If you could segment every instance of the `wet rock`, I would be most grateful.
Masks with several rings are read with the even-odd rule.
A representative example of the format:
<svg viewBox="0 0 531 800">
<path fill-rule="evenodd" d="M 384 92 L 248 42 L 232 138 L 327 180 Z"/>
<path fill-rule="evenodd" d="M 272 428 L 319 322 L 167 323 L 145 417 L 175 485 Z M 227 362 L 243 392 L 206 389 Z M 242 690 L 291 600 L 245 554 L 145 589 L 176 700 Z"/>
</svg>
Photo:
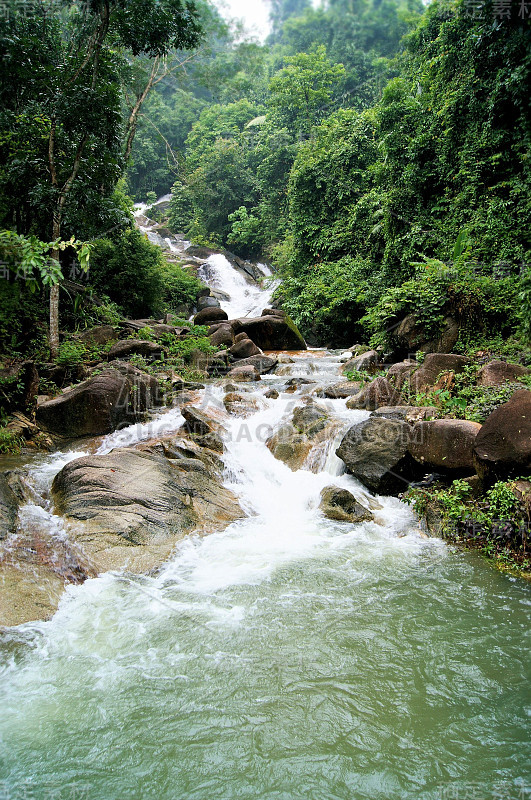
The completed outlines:
<svg viewBox="0 0 531 800">
<path fill-rule="evenodd" d="M 275 458 L 283 462 L 293 471 L 299 470 L 303 465 L 312 448 L 312 444 L 306 436 L 302 434 L 290 423 L 286 423 L 267 440 L 267 446 Z"/>
<path fill-rule="evenodd" d="M 409 445 L 409 451 L 415 460 L 423 464 L 446 470 L 465 471 L 474 471 L 473 452 L 476 437 L 482 426 L 478 423 L 464 420 L 446 419 L 419 422 L 414 425 Z"/>
<path fill-rule="evenodd" d="M 155 378 L 138 370 L 131 365 L 118 362 L 108 369 L 59 396 L 38 406 L 36 413 L 37 422 L 47 432 L 59 437 L 70 439 L 85 436 L 94 436 L 107 434 L 124 425 L 130 424 L 143 418 L 145 412 L 160 403 L 158 383 Z"/>
<path fill-rule="evenodd" d="M 479 475 L 488 483 L 510 477 L 519 477 L 531 468 L 531 391 L 523 389 L 516 392 L 509 401 L 498 407 L 486 420 L 476 438 L 474 446 L 475 465 Z"/>
<path fill-rule="evenodd" d="M 285 318 L 286 314 L 283 310 L 279 309 L 269 308 L 267 308 L 262 311 L 261 316 L 277 316 L 281 318 Z"/>
<path fill-rule="evenodd" d="M 147 358 L 159 358 L 164 349 L 160 344 L 152 341 L 136 339 L 127 339 L 116 342 L 109 351 L 108 356 L 109 361 L 128 358 L 133 354 L 143 356 Z"/>
<path fill-rule="evenodd" d="M 5 475 L 0 472 L 0 541 L 5 539 L 10 535 L 14 533 L 16 524 L 19 502 L 12 490 Z"/>
<path fill-rule="evenodd" d="M 174 458 L 166 457 L 161 446 L 147 446 L 142 450 L 127 448 L 115 450 L 106 455 L 94 455 L 75 460 L 64 467 L 54 480 L 53 493 L 57 511 L 76 524 L 71 527 L 71 535 L 83 548 L 97 572 L 126 567 L 134 571 L 146 571 L 162 564 L 170 554 L 175 542 L 194 529 L 208 531 L 221 529 L 243 514 L 234 497 L 222 484 L 220 476 L 213 473 L 212 460 L 204 462 L 194 456 L 187 458 L 180 453 Z"/>
<path fill-rule="evenodd" d="M 237 367 L 252 366 L 256 368 L 260 374 L 266 374 L 272 371 L 277 365 L 277 359 L 262 354 L 243 359 L 239 359 L 233 364 L 234 368 Z"/>
<path fill-rule="evenodd" d="M 293 414 L 292 421 L 293 427 L 300 433 L 304 434 L 311 439 L 315 437 L 317 433 L 325 429 L 329 423 L 329 416 L 326 408 L 310 400 L 304 405 L 295 409 Z"/>
<path fill-rule="evenodd" d="M 369 489 L 380 494 L 396 495 L 406 490 L 410 481 L 421 476 L 421 469 L 408 452 L 411 430 L 410 426 L 404 421 L 373 417 L 352 426 L 344 437 L 336 453 L 344 462 L 347 470 L 362 482 Z"/>
<path fill-rule="evenodd" d="M 400 398 L 400 394 L 394 386 L 384 377 L 378 377 L 372 381 L 367 385 L 357 394 L 348 399 L 346 404 L 348 409 L 359 409 L 374 410 L 381 406 L 390 406 L 398 404 Z"/>
<path fill-rule="evenodd" d="M 325 516 L 330 519 L 343 522 L 356 523 L 373 520 L 373 514 L 362 506 L 349 491 L 335 486 L 329 486 L 322 490 L 321 495 L 321 502 L 319 507 Z"/>
<path fill-rule="evenodd" d="M 246 336 L 238 340 L 237 336 L 235 343 L 229 348 L 229 352 L 235 359 L 244 359 L 262 354 L 262 352 L 251 339 Z"/>
<path fill-rule="evenodd" d="M 362 371 L 372 373 L 374 373 L 378 370 L 380 358 L 380 354 L 375 350 L 368 350 L 368 351 L 356 356 L 345 363 L 342 368 L 342 373 L 346 374 L 349 372 Z"/>
<path fill-rule="evenodd" d="M 228 320 L 228 315 L 222 308 L 205 308 L 195 315 L 194 320 L 194 325 L 207 325 L 212 322 L 224 320 Z"/>
<path fill-rule="evenodd" d="M 256 318 L 245 318 L 234 320 L 232 323 L 235 334 L 244 333 L 262 350 L 306 350 L 306 342 L 291 319 L 287 316 L 282 318 L 275 315 L 267 315 Z"/>
<path fill-rule="evenodd" d="M 260 407 L 258 401 L 250 394 L 245 395 L 235 392 L 230 392 L 224 395 L 223 403 L 228 413 L 245 418 L 250 416 L 258 411 Z"/>
<path fill-rule="evenodd" d="M 260 374 L 256 368 L 250 364 L 246 366 L 236 366 L 228 372 L 227 377 L 230 380 L 238 382 L 247 382 L 260 380 Z"/>
<path fill-rule="evenodd" d="M 363 386 L 363 382 L 353 381 L 343 381 L 324 388 L 323 392 L 324 396 L 331 399 L 346 399 L 359 394 Z"/>
<path fill-rule="evenodd" d="M 214 431 L 218 426 L 204 413 L 198 409 L 192 406 L 183 406 L 181 412 L 185 420 L 185 427 L 189 434 L 193 436 L 204 436 Z"/>
<path fill-rule="evenodd" d="M 507 382 L 516 382 L 522 377 L 526 375 L 530 372 L 527 368 L 517 364 L 511 364 L 498 360 L 489 362 L 478 371 L 477 382 L 479 386 L 490 387 L 502 385 Z"/>
<path fill-rule="evenodd" d="M 279 392 L 275 389 L 271 388 L 265 392 L 264 397 L 268 398 L 269 399 L 278 399 L 279 397 Z"/>
</svg>

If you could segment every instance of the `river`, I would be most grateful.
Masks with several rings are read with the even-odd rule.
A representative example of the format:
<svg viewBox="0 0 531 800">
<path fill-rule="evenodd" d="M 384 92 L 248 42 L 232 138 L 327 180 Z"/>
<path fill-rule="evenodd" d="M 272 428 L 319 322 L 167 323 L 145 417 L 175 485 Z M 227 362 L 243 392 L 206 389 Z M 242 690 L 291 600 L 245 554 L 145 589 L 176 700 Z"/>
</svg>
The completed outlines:
<svg viewBox="0 0 531 800">
<path fill-rule="evenodd" d="M 343 471 L 332 440 L 301 470 L 293 472 L 269 452 L 263 440 L 301 402 L 308 385 L 292 395 L 283 391 L 289 376 L 312 376 L 322 385 L 338 380 L 341 354 L 314 350 L 287 357 L 281 371 L 252 386 L 260 409 L 246 420 L 226 415 L 225 482 L 237 494 L 247 516 L 220 533 L 183 539 L 169 562 L 154 576 L 108 573 L 67 589 L 53 619 L 6 629 L 0 634 L 0 798 L 116 800 L 361 800 L 531 799 L 529 728 L 530 709 L 528 637 L 531 594 L 528 584 L 493 570 L 479 555 L 461 552 L 423 534 L 411 510 L 395 498 L 374 497 Z M 318 509 L 321 488 L 333 484 L 347 488 L 375 513 L 374 522 L 353 525 L 327 520 Z M 113 433 L 99 444 L 99 453 L 178 428 L 183 419 L 176 409 L 163 411 L 151 424 Z M 28 480 L 43 494 L 62 465 L 80 452 L 37 457 L 27 466 Z M 347 411 L 344 401 L 325 401 L 341 432 L 367 412 Z M 200 403 L 221 409 L 222 387 L 208 386 Z M 47 516 L 49 525 L 61 525 L 52 511 L 28 505 L 23 512 Z M 277 401 L 263 396 L 271 386 L 281 390 Z"/>
</svg>

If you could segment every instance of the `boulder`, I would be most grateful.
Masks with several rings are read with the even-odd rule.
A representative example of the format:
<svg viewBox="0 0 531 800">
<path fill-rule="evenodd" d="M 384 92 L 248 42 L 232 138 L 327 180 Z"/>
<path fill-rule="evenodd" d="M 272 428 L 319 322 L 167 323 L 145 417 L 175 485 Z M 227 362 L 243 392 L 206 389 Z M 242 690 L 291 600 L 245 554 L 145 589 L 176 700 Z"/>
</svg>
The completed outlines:
<svg viewBox="0 0 531 800">
<path fill-rule="evenodd" d="M 230 392 L 225 394 L 223 401 L 223 403 L 228 413 L 245 418 L 250 416 L 258 411 L 260 407 L 256 398 L 249 394 L 243 394 L 235 392 Z"/>
<path fill-rule="evenodd" d="M 271 388 L 265 392 L 264 397 L 268 398 L 269 399 L 278 399 L 279 397 L 279 392 L 275 389 Z"/>
<path fill-rule="evenodd" d="M 228 314 L 222 308 L 205 308 L 195 315 L 194 320 L 194 325 L 207 325 L 212 322 L 224 320 L 228 320 Z"/>
<path fill-rule="evenodd" d="M 234 368 L 238 367 L 251 366 L 255 367 L 260 374 L 266 374 L 272 371 L 277 365 L 277 359 L 262 354 L 243 359 L 239 359 L 233 364 Z"/>
<path fill-rule="evenodd" d="M 411 314 L 402 320 L 395 330 L 394 334 L 401 348 L 412 352 L 418 350 L 428 353 L 450 353 L 457 341 L 459 336 L 459 326 L 455 319 L 451 317 L 445 318 L 441 334 L 437 337 L 429 339 L 426 335 L 424 327 L 417 323 L 415 316 Z"/>
<path fill-rule="evenodd" d="M 362 371 L 374 373 L 378 370 L 380 355 L 376 350 L 369 350 L 349 360 L 342 366 L 342 374 L 346 374 L 349 372 Z"/>
<path fill-rule="evenodd" d="M 279 309 L 267 308 L 262 311 L 261 316 L 277 316 L 281 318 L 285 318 L 286 314 L 283 310 Z"/>
<path fill-rule="evenodd" d="M 245 318 L 234 320 L 232 323 L 235 334 L 244 333 L 262 350 L 306 350 L 306 343 L 295 325 L 289 317 L 280 317 L 276 315 L 267 315 L 256 318 Z"/>
<path fill-rule="evenodd" d="M 84 436 L 94 436 L 107 434 L 122 426 L 133 423 L 143 418 L 145 412 L 160 403 L 158 382 L 155 378 L 129 365 L 118 362 L 101 373 L 57 397 L 38 406 L 36 414 L 37 423 L 48 432 L 60 437 L 71 439 Z"/>
<path fill-rule="evenodd" d="M 417 462 L 439 469 L 474 472 L 473 454 L 475 439 L 482 426 L 478 423 L 464 420 L 450 419 L 441 419 L 437 420 L 417 422 L 414 426 L 409 444 L 409 452 Z"/>
<path fill-rule="evenodd" d="M 436 385 L 437 381 L 442 374 L 447 373 L 457 374 L 463 371 L 468 362 L 467 358 L 463 356 L 455 354 L 444 354 L 435 353 L 427 355 L 423 363 L 412 375 L 409 382 L 409 391 L 413 394 L 425 392 Z M 403 391 L 407 392 L 408 387 L 406 384 Z"/>
<path fill-rule="evenodd" d="M 323 390 L 324 396 L 331 399 L 346 399 L 359 394 L 363 386 L 363 383 L 355 381 L 343 381 L 327 387 Z"/>
<path fill-rule="evenodd" d="M 327 409 L 311 400 L 302 406 L 295 409 L 292 418 L 293 427 L 300 433 L 305 434 L 308 438 L 313 439 L 317 434 L 328 426 L 329 420 Z"/>
<path fill-rule="evenodd" d="M 207 415 L 196 408 L 188 405 L 183 407 L 181 410 L 182 415 L 185 420 L 185 427 L 188 433 L 193 436 L 204 436 L 214 431 L 218 427 Z"/>
<path fill-rule="evenodd" d="M 0 542 L 15 532 L 19 503 L 9 484 L 5 474 L 0 473 Z"/>
<path fill-rule="evenodd" d="M 246 366 L 236 366 L 228 372 L 227 377 L 230 380 L 238 382 L 242 382 L 257 381 L 261 379 L 258 370 L 253 365 L 248 365 Z"/>
<path fill-rule="evenodd" d="M 321 492 L 321 500 L 319 508 L 327 518 L 338 521 L 344 522 L 355 523 L 354 524 L 373 520 L 373 514 L 362 506 L 349 491 L 335 486 L 331 486 L 324 488 Z"/>
<path fill-rule="evenodd" d="M 292 424 L 286 423 L 267 440 L 267 446 L 275 458 L 283 462 L 293 471 L 299 470 L 303 465 L 312 448 L 312 443 L 305 435 L 300 433 Z"/>
<path fill-rule="evenodd" d="M 160 344 L 152 341 L 136 339 L 124 339 L 116 342 L 109 351 L 108 356 L 109 361 L 120 359 L 127 359 L 133 354 L 143 356 L 147 358 L 159 358 L 164 349 Z"/>
<path fill-rule="evenodd" d="M 217 298 L 210 296 L 204 296 L 198 298 L 197 305 L 198 310 L 201 311 L 206 308 L 220 308 L 220 302 Z"/>
<path fill-rule="evenodd" d="M 396 495 L 406 490 L 410 482 L 421 475 L 421 469 L 408 452 L 411 429 L 404 421 L 373 417 L 366 420 L 351 427 L 344 437 L 336 453 L 344 462 L 348 471 L 361 481 L 368 489 L 381 494 Z"/>
<path fill-rule="evenodd" d="M 116 340 L 118 337 L 114 328 L 110 325 L 99 325 L 81 332 L 79 335 L 79 339 L 85 344 L 90 345 L 104 345 L 111 341 Z"/>
<path fill-rule="evenodd" d="M 230 348 L 232 345 L 234 340 L 232 328 L 227 322 L 226 326 L 225 324 L 216 325 L 214 331 L 209 331 L 208 336 L 211 344 L 217 347 L 226 347 Z"/>
<path fill-rule="evenodd" d="M 131 570 L 146 571 L 164 563 L 179 539 L 192 530 L 199 528 L 204 532 L 221 529 L 243 515 L 234 497 L 222 484 L 221 473 L 215 471 L 216 459 L 203 457 L 177 440 L 146 446 L 143 450 L 129 448 L 117 449 L 106 455 L 92 455 L 72 461 L 61 470 L 54 480 L 52 489 L 56 511 L 73 524 L 70 534 L 83 548 L 97 572 L 126 567 Z"/>
<path fill-rule="evenodd" d="M 404 384 L 408 381 L 410 377 L 415 371 L 419 367 L 419 363 L 415 360 L 408 359 L 401 362 L 396 363 L 391 366 L 386 373 L 386 377 L 397 389 L 401 389 Z"/>
<path fill-rule="evenodd" d="M 235 344 L 236 343 L 249 340 L 249 338 L 246 333 L 241 333 L 237 334 L 234 339 Z"/>
<path fill-rule="evenodd" d="M 381 406 L 387 406 L 399 404 L 400 395 L 396 388 L 385 378 L 380 376 L 367 385 L 359 392 L 351 397 L 347 402 L 347 408 L 352 409 L 361 409 L 374 410 Z"/>
<path fill-rule="evenodd" d="M 478 473 L 485 481 L 490 482 L 511 477 L 519 477 L 531 469 L 531 391 L 524 389 L 516 391 L 509 401 L 498 407 L 486 420 L 476 438 L 474 446 L 475 465 Z"/>
<path fill-rule="evenodd" d="M 243 359 L 262 354 L 262 352 L 251 339 L 246 337 L 234 343 L 229 349 L 229 353 L 236 359 Z"/>
<path fill-rule="evenodd" d="M 529 369 L 518 364 L 510 364 L 497 359 L 486 364 L 479 370 L 477 378 L 477 385 L 485 387 L 490 387 L 502 385 L 507 382 L 516 382 L 522 377 L 529 374 Z"/>
</svg>

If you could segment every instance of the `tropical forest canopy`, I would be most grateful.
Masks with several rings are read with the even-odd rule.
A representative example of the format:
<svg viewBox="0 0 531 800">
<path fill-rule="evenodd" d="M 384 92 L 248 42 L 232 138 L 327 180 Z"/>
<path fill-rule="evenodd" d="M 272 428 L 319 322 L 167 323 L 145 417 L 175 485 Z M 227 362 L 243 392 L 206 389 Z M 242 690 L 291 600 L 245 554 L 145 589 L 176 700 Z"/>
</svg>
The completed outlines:
<svg viewBox="0 0 531 800">
<path fill-rule="evenodd" d="M 316 9 L 308 0 L 273 0 L 271 36 L 262 45 L 205 2 L 118 0 L 74 4 L 55 1 L 43 10 L 0 20 L 2 42 L 0 136 L 0 227 L 26 240 L 89 242 L 92 258 L 86 284 L 123 313 L 148 316 L 166 311 L 197 293 L 196 279 L 165 260 L 133 226 L 130 200 L 147 202 L 171 191 L 171 202 L 164 222 L 196 243 L 227 248 L 245 258 L 269 260 L 283 279 L 276 296 L 312 341 L 343 346 L 364 340 L 389 346 L 397 321 L 410 313 L 436 334 L 449 312 L 462 321 L 461 349 L 492 336 L 529 336 L 531 240 L 530 144 L 531 24 L 516 3 L 509 17 L 496 17 L 496 7 L 487 0 L 475 15 L 462 0 L 423 4 L 416 0 L 329 0 Z M 30 298 L 26 285 L 11 279 L 0 288 L 6 313 L 0 329 L 3 344 L 20 348 L 23 314 L 37 318 L 47 289 L 39 275 Z M 67 247 L 57 255 L 63 270 L 76 259 L 75 249 Z"/>
</svg>

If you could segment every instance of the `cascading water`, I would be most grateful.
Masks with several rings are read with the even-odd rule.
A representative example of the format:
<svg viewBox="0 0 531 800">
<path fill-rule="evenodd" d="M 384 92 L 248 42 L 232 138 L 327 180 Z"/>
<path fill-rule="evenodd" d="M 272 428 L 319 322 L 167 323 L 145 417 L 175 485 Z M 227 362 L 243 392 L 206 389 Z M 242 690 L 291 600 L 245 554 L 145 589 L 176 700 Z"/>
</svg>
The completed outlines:
<svg viewBox="0 0 531 800">
<path fill-rule="evenodd" d="M 476 555 L 457 553 L 439 540 L 423 538 L 411 510 L 395 498 L 373 498 L 353 478 L 342 473 L 332 448 L 321 456 L 322 472 L 292 471 L 269 452 L 264 441 L 301 403 L 301 395 L 282 393 L 286 377 L 272 375 L 255 389 L 259 410 L 247 419 L 224 416 L 226 480 L 248 515 L 220 533 L 182 540 L 171 560 L 155 575 L 108 573 L 67 589 L 54 618 L 5 630 L 0 639 L 0 787 L 5 798 L 118 800 L 224 800 L 258 798 L 268 800 L 437 800 L 463 797 L 529 799 L 529 739 L 528 735 L 529 675 L 525 644 L 531 601 L 528 585 L 492 570 Z M 321 488 L 331 484 L 350 489 L 360 502 L 373 508 L 375 521 L 354 525 L 327 520 L 318 509 Z M 150 428 L 136 425 L 92 444 L 101 453 L 179 428 L 182 419 L 176 410 L 160 413 Z M 319 384 L 337 380 L 339 357 L 319 351 L 295 357 L 285 366 L 295 374 L 313 374 Z M 46 495 L 55 472 L 80 452 L 40 458 L 27 473 L 36 491 Z M 339 431 L 365 416 L 336 401 L 325 401 Z M 221 388 L 210 388 L 201 405 L 213 404 L 221 416 Z M 270 385 L 282 391 L 278 401 L 263 397 Z"/>
</svg>

